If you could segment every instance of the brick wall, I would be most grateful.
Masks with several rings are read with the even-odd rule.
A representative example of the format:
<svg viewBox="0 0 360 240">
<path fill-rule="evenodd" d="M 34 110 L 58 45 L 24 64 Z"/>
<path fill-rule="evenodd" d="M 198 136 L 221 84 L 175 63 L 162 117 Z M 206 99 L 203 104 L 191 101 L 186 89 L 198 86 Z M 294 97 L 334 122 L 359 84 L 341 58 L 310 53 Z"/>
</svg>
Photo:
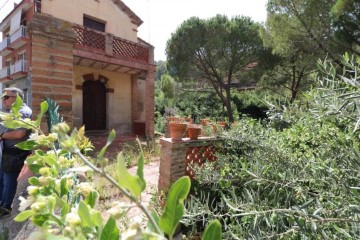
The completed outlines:
<svg viewBox="0 0 360 240">
<path fill-rule="evenodd" d="M 188 138 L 184 138 L 180 141 L 174 141 L 170 138 L 160 138 L 161 149 L 160 164 L 159 172 L 158 191 L 167 191 L 173 182 L 174 182 L 181 177 L 187 174 L 187 164 L 190 162 L 198 162 L 199 158 L 192 154 L 191 149 L 200 149 L 204 148 L 209 149 L 209 146 L 213 146 L 216 140 L 215 138 L 211 137 L 200 137 L 199 140 L 191 140 Z M 215 160 L 212 153 L 211 156 L 201 156 L 208 159 L 211 161 Z M 202 154 L 206 155 L 207 151 Z"/>
<path fill-rule="evenodd" d="M 73 45 L 76 36 L 71 24 L 62 20 L 46 15 L 34 13 L 34 17 L 28 26 L 28 29 L 31 40 L 31 92 L 31 104 L 33 111 L 35 117 L 39 112 L 40 103 L 47 97 L 53 99 L 60 106 L 59 110 L 60 114 L 68 124 L 73 125 L 72 114 L 72 95 L 71 95 L 73 83 Z M 46 129 L 43 125 L 42 129 Z"/>
</svg>

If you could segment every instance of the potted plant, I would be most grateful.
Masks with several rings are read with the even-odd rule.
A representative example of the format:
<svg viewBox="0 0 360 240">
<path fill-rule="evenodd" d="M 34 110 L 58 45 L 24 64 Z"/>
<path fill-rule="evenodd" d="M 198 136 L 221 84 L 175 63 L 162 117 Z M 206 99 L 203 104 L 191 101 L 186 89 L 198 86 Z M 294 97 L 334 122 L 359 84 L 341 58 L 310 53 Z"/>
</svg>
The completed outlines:
<svg viewBox="0 0 360 240">
<path fill-rule="evenodd" d="M 188 127 L 188 135 L 191 140 L 197 140 L 199 135 L 200 135 L 202 127 L 201 125 L 195 124 L 189 124 Z"/>
<path fill-rule="evenodd" d="M 183 118 L 176 118 L 172 120 L 174 121 L 170 121 L 169 123 L 170 131 L 170 135 L 173 141 L 174 140 L 181 140 L 186 130 L 188 124 L 185 122 Z"/>
</svg>

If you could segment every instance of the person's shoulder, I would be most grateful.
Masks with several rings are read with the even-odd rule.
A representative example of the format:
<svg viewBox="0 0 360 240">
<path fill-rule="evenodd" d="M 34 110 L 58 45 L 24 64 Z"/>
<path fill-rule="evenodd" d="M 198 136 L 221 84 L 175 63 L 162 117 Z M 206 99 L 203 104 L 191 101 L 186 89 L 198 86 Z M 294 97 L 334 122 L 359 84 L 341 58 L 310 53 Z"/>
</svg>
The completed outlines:
<svg viewBox="0 0 360 240">
<path fill-rule="evenodd" d="M 23 105 L 19 111 L 23 116 L 23 117 L 28 118 L 30 118 L 32 114 L 32 110 L 26 105 Z"/>
</svg>

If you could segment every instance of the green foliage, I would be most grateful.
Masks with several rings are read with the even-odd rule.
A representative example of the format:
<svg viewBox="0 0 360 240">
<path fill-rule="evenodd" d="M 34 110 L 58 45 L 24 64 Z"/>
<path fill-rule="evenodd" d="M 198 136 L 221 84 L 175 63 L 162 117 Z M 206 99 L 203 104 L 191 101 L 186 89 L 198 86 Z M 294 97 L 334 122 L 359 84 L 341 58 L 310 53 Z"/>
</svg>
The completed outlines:
<svg viewBox="0 0 360 240">
<path fill-rule="evenodd" d="M 315 83 L 311 75 L 316 71 L 316 60 L 328 57 L 335 61 L 338 60 L 340 55 L 350 48 L 352 52 L 358 47 L 353 47 L 344 41 L 340 41 L 336 36 L 336 31 L 341 31 L 345 25 L 340 24 L 335 28 L 333 22 L 334 17 L 333 10 L 335 2 L 348 2 L 347 0 L 341 1 L 329 0 L 305 0 L 301 1 L 283 0 L 270 0 L 268 3 L 268 16 L 265 28 L 262 29 L 261 34 L 265 46 L 273 48 L 273 53 L 280 57 L 274 68 L 266 72 L 262 79 L 261 85 L 266 88 L 269 88 L 283 97 L 286 96 L 291 103 L 299 98 L 299 93 L 307 92 Z M 347 11 L 343 13 L 348 16 L 352 16 L 354 21 L 356 17 L 351 14 L 351 11 Z M 354 29 L 358 28 L 357 25 Z"/>
<path fill-rule="evenodd" d="M 177 182 L 173 184 L 169 192 L 166 203 L 165 208 L 161 217 L 159 220 L 159 225 L 167 235 L 168 234 L 171 240 L 177 227 L 184 213 L 184 203 L 183 203 L 187 196 L 190 190 L 191 182 L 189 177 L 185 176 L 177 180 Z"/>
<path fill-rule="evenodd" d="M 203 240 L 208 239 L 217 240 L 221 240 L 222 238 L 221 225 L 219 221 L 217 220 L 213 220 L 215 221 L 210 222 L 206 228 L 204 232 L 203 238 L 202 238 Z"/>
<path fill-rule="evenodd" d="M 19 110 L 22 104 L 22 99 L 18 96 L 13 108 L 13 114 L 0 114 L 4 125 L 11 126 L 15 128 L 25 126 L 34 131 L 29 140 L 16 146 L 33 150 L 33 154 L 26 159 L 26 163 L 35 175 L 29 178 L 28 198 L 21 198 L 20 214 L 14 219 L 18 221 L 24 221 L 28 219 L 41 230 L 32 233 L 30 238 L 35 239 L 120 239 L 132 239 L 140 237 L 144 239 L 165 239 L 163 235 L 167 233 L 171 239 L 175 229 L 182 217 L 184 209 L 183 202 L 189 192 L 190 186 L 190 179 L 186 176 L 175 182 L 168 195 L 174 201 L 165 207 L 164 214 L 161 219 L 156 221 L 139 199 L 140 194 L 145 188 L 145 182 L 143 174 L 144 157 L 139 140 L 138 142 L 140 150 L 137 173 L 133 176 L 127 170 L 120 153 L 118 157 L 118 182 L 105 171 L 107 160 L 103 158 L 107 148 L 115 138 L 115 131 L 111 132 L 105 145 L 97 156 L 101 168 L 97 167 L 82 154 L 78 145 L 79 141 L 79 133 L 75 128 L 69 135 L 70 127 L 65 123 L 60 123 L 52 127 L 52 133 L 45 135 L 39 127 L 41 119 L 32 120 L 28 119 L 22 119 Z M 138 226 L 132 226 L 121 234 L 115 221 L 123 216 L 122 204 L 114 204 L 113 208 L 109 210 L 110 216 L 106 222 L 99 211 L 95 209 L 99 194 L 90 182 L 85 181 L 80 183 L 74 181 L 75 174 L 82 171 L 93 171 L 101 175 L 145 213 L 154 231 L 144 230 Z M 41 105 L 41 113 L 37 116 L 41 118 L 48 108 L 45 100 Z M 74 168 L 74 162 L 82 160 L 87 167 Z M 55 144 L 59 141 L 60 150 Z M 160 221 L 163 228 L 158 227 Z"/>
<path fill-rule="evenodd" d="M 205 171 L 197 171 L 197 182 L 194 186 L 194 193 L 186 205 L 186 217 L 182 221 L 186 224 L 202 229 L 208 221 L 216 216 L 223 225 L 223 239 L 260 239 L 264 238 L 281 239 L 359 239 L 359 203 L 360 197 L 358 176 L 360 149 L 360 138 L 358 126 L 359 116 L 359 79 L 357 73 L 360 61 L 345 54 L 342 64 L 342 68 L 338 69 L 329 61 L 318 62 L 322 72 L 318 75 L 319 87 L 307 93 L 307 99 L 309 103 L 305 109 L 291 104 L 286 108 L 278 107 L 277 113 L 287 125 L 279 130 L 273 127 L 273 122 L 264 123 L 250 119 L 243 119 L 230 131 L 225 133 L 223 142 L 218 146 L 217 162 L 209 164 Z M 213 168 L 218 169 L 214 175 Z"/>
<path fill-rule="evenodd" d="M 259 73 L 253 70 L 247 65 L 262 62 L 261 57 L 265 56 L 264 52 L 269 52 L 263 46 L 258 33 L 260 25 L 252 21 L 247 17 L 239 16 L 229 19 L 225 16 L 218 15 L 214 17 L 206 20 L 193 17 L 183 22 L 168 41 L 166 51 L 169 65 L 176 70 L 176 74 L 180 82 L 195 81 L 204 87 L 212 88 L 225 108 L 230 121 L 234 121 L 230 90 L 233 83 L 245 84 L 250 79 L 254 77 L 254 73 Z"/>
<path fill-rule="evenodd" d="M 49 98 L 45 98 L 45 100 L 48 106 L 47 117 L 48 131 L 51 132 L 52 130 L 52 126 L 57 124 L 61 122 L 63 122 L 63 118 L 60 115 L 58 111 L 59 109 L 59 105 L 53 100 Z M 38 115 L 38 119 L 40 119 L 43 117 L 39 116 Z"/>
</svg>

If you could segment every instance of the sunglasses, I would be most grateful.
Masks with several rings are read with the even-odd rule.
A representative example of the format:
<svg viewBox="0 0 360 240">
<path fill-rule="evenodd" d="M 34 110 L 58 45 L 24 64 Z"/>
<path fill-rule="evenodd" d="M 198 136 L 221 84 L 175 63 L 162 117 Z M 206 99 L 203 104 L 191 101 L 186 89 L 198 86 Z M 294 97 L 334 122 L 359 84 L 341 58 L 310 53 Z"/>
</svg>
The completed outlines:
<svg viewBox="0 0 360 240">
<path fill-rule="evenodd" d="M 0 98 L 3 100 L 7 100 L 12 97 L 16 97 L 15 96 L 11 96 L 5 95 Z"/>
</svg>

